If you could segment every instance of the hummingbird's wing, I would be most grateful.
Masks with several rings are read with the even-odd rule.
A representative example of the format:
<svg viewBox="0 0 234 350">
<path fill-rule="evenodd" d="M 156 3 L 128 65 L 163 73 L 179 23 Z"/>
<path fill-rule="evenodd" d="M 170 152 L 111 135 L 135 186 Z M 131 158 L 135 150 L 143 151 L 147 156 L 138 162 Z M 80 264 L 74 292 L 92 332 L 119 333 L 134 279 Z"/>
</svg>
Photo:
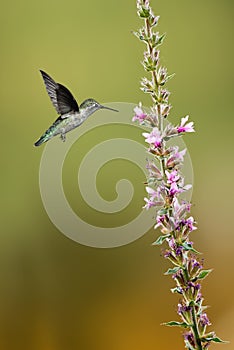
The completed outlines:
<svg viewBox="0 0 234 350">
<path fill-rule="evenodd" d="M 63 115 L 72 111 L 79 111 L 79 109 L 78 105 L 76 101 L 69 90 L 64 86 L 60 84 L 55 82 L 48 74 L 41 70 L 40 71 L 41 73 L 49 96 L 58 114 L 60 114 L 62 118 L 66 118 Z"/>
</svg>

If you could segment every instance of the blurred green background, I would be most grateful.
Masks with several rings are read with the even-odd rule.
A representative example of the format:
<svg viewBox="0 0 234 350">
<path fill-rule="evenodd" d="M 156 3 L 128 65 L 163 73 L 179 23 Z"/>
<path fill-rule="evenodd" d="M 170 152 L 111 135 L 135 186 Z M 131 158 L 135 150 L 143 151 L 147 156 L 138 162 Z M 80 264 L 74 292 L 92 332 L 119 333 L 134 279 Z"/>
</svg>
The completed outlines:
<svg viewBox="0 0 234 350">
<path fill-rule="evenodd" d="M 180 349 L 184 348 L 180 331 L 160 326 L 162 322 L 177 318 L 175 313 L 177 298 L 168 291 L 173 285 L 172 280 L 162 275 L 169 265 L 160 255 L 160 249 L 150 246 L 158 233 L 151 230 L 140 239 L 126 246 L 112 249 L 95 249 L 80 245 L 68 239 L 52 225 L 42 205 L 38 179 L 40 159 L 44 147 L 34 148 L 33 143 L 57 116 L 47 96 L 38 70 L 43 69 L 71 89 L 79 102 L 88 97 L 93 97 L 101 102 L 116 101 L 149 104 L 150 100 L 139 89 L 139 81 L 144 73 L 140 62 L 144 46 L 130 33 L 141 25 L 135 13 L 135 1 L 117 0 L 83 1 L 79 0 L 57 1 L 22 1 L 2 2 L 0 17 L 1 35 L 1 185 L 0 304 L 0 348 L 6 350 L 20 349 L 29 350 L 75 350 Z M 207 303 L 211 306 L 209 314 L 218 336 L 234 341 L 234 316 L 232 259 L 234 240 L 232 219 L 233 215 L 233 99 L 233 17 L 234 3 L 230 0 L 194 1 L 152 0 L 152 7 L 161 16 L 158 31 L 167 33 L 166 41 L 161 50 L 161 60 L 170 72 L 176 72 L 175 78 L 170 82 L 171 102 L 174 106 L 170 118 L 174 122 L 188 113 L 195 122 L 197 133 L 185 137 L 193 161 L 195 184 L 193 196 L 193 213 L 199 224 L 199 230 L 193 235 L 197 249 L 204 253 L 205 266 L 214 268 L 212 275 L 205 281 L 203 290 Z M 76 183 L 71 155 L 63 175 L 68 197 L 74 202 L 71 190 Z M 98 178 L 101 193 L 108 201 L 108 193 L 113 193 L 113 182 L 108 183 Z M 128 166 L 128 176 L 121 169 L 120 177 L 136 178 L 135 170 Z M 136 212 L 142 204 L 143 188 L 135 203 Z M 232 343 L 224 346 L 226 350 L 234 348 Z M 113 166 L 113 176 L 121 166 Z M 74 203 L 75 209 L 79 213 L 79 203 Z M 111 179 L 112 167 L 108 173 Z M 101 215 L 100 224 L 105 219 Z M 116 129 L 116 135 L 122 132 Z"/>
</svg>

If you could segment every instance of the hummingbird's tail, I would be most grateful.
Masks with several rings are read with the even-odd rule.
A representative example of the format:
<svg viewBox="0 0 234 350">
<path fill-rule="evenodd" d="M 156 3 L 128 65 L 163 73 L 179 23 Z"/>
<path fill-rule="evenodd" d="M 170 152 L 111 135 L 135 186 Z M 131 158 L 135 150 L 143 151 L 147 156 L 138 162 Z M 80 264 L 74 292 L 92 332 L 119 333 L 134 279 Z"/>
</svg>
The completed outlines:
<svg viewBox="0 0 234 350">
<path fill-rule="evenodd" d="M 40 138 L 38 141 L 36 141 L 34 145 L 37 146 L 39 146 L 44 143 L 51 139 L 53 137 L 59 134 L 60 134 L 59 128 L 58 128 L 60 124 L 61 120 L 61 119 L 59 116 L 56 121 L 48 128 Z"/>
<path fill-rule="evenodd" d="M 44 140 L 46 139 L 42 136 L 39 140 L 34 143 L 34 146 L 39 146 L 43 143 L 47 141 L 48 140 Z"/>
<path fill-rule="evenodd" d="M 39 146 L 44 143 L 48 141 L 52 136 L 49 134 L 47 133 L 49 132 L 45 132 L 34 144 L 34 146 Z"/>
<path fill-rule="evenodd" d="M 39 140 L 36 141 L 34 145 L 36 146 L 40 146 L 42 144 L 46 142 L 54 136 L 58 134 L 56 129 L 57 123 L 57 119 L 54 124 L 49 127 L 39 139 Z"/>
</svg>

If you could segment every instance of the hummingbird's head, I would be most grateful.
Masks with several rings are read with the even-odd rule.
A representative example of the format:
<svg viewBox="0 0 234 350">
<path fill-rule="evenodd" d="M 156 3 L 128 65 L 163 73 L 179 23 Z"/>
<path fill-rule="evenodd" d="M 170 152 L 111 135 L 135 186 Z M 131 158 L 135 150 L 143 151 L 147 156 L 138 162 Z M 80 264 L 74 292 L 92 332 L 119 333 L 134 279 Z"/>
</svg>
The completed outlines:
<svg viewBox="0 0 234 350">
<path fill-rule="evenodd" d="M 118 110 L 113 109 L 109 107 L 104 106 L 99 103 L 95 100 L 91 98 L 90 98 L 88 99 L 87 99 L 83 102 L 82 102 L 80 106 L 80 110 L 81 110 L 85 111 L 89 113 L 89 115 L 100 109 L 107 109 L 113 111 L 118 112 Z"/>
</svg>

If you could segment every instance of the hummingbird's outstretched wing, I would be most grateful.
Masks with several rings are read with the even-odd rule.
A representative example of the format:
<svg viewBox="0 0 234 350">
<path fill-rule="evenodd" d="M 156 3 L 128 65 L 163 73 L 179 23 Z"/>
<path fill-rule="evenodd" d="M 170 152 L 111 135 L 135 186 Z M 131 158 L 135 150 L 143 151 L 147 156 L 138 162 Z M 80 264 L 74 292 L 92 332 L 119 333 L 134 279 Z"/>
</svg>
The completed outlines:
<svg viewBox="0 0 234 350">
<path fill-rule="evenodd" d="M 41 70 L 40 71 L 41 73 L 49 96 L 57 112 L 57 113 L 61 115 L 61 118 L 66 118 L 66 116 L 62 116 L 65 114 L 72 111 L 79 111 L 79 109 L 78 105 L 76 101 L 69 90 L 64 86 L 60 84 L 55 82 L 48 74 Z"/>
</svg>

